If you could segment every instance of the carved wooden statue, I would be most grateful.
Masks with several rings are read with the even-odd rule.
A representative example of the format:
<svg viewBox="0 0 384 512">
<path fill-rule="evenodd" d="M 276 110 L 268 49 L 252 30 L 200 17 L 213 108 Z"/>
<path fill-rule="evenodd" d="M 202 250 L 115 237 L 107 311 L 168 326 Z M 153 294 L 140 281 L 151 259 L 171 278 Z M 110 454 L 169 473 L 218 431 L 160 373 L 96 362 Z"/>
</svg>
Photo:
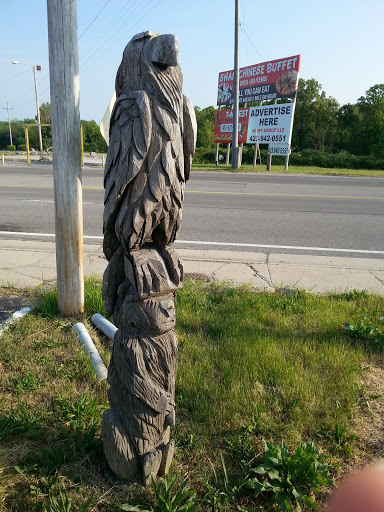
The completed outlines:
<svg viewBox="0 0 384 512">
<path fill-rule="evenodd" d="M 170 437 L 170 427 L 175 424 L 174 400 L 177 357 L 177 339 L 173 328 L 175 323 L 174 294 L 181 285 L 183 274 L 182 262 L 170 246 L 174 241 L 180 228 L 185 183 L 189 176 L 196 142 L 196 120 L 192 104 L 182 93 L 182 76 L 178 61 L 178 44 L 175 36 L 144 32 L 133 37 L 126 47 L 116 78 L 116 101 L 111 117 L 109 146 L 105 169 L 104 184 L 105 190 L 103 227 L 104 231 L 104 253 L 109 262 L 103 278 L 103 296 L 107 315 L 113 315 L 117 327 L 108 374 L 110 409 L 103 414 L 102 431 L 105 457 L 109 467 L 121 481 L 140 478 L 147 484 L 151 476 L 167 474 L 173 456 L 174 444 Z"/>
</svg>

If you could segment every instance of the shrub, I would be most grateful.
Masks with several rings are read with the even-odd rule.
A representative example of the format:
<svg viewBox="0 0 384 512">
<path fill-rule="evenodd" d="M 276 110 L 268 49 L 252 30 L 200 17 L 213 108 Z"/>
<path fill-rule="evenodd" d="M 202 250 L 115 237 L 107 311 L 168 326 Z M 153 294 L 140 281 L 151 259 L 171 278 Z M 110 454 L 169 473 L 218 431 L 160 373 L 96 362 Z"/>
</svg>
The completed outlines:
<svg viewBox="0 0 384 512">
<path fill-rule="evenodd" d="M 262 493 L 272 494 L 272 502 L 277 503 L 281 512 L 301 511 L 301 504 L 313 509 L 317 506 L 312 496 L 314 491 L 321 491 L 322 487 L 332 485 L 333 481 L 329 472 L 330 467 L 323 459 L 315 447 L 313 442 L 302 444 L 291 455 L 284 442 L 279 446 L 275 446 L 264 441 L 265 451 L 262 462 L 259 466 L 251 470 L 256 476 L 248 480 L 246 486 L 254 491 L 255 498 Z"/>
<path fill-rule="evenodd" d="M 18 146 L 18 150 L 23 151 L 27 150 L 26 149 L 26 145 L 24 144 L 19 144 Z"/>
<path fill-rule="evenodd" d="M 9 151 L 16 151 L 16 146 L 14 145 L 9 145 L 5 148 Z"/>
</svg>

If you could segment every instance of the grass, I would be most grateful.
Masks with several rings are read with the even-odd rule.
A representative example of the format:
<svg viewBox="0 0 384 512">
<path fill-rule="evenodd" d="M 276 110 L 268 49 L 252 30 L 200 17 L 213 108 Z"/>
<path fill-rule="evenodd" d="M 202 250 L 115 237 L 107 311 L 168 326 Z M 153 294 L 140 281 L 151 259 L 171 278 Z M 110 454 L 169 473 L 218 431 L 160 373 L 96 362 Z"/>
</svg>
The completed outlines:
<svg viewBox="0 0 384 512">
<path fill-rule="evenodd" d="M 179 359 L 176 390 L 177 398 L 176 456 L 171 472 L 181 483 L 187 475 L 190 488 L 196 490 L 198 510 L 272 510 L 261 497 L 257 498 L 242 485 L 249 467 L 248 462 L 262 453 L 263 439 L 272 443 L 285 442 L 291 452 L 301 443 L 314 441 L 323 454 L 343 468 L 375 457 L 370 447 L 359 439 L 357 426 L 369 426 L 373 419 L 363 404 L 380 398 L 365 386 L 370 366 L 381 371 L 384 362 L 382 349 L 363 331 L 355 330 L 352 336 L 344 325 L 359 325 L 362 319 L 379 332 L 383 332 L 384 298 L 363 293 L 317 296 L 298 291 L 292 293 L 258 293 L 221 284 L 207 286 L 202 282 L 187 280 L 176 301 Z M 8 328 L 0 339 L 0 512 L 68 510 L 114 511 L 124 504 L 155 504 L 153 492 L 131 484 L 122 489 L 111 486 L 104 478 L 100 424 L 101 412 L 108 407 L 106 383 L 98 383 L 72 329 L 75 319 L 63 319 L 57 316 L 56 296 L 54 290 L 39 293 L 34 312 Z M 100 282 L 96 279 L 86 281 L 86 314 L 80 319 L 92 330 L 92 337 L 107 363 L 111 347 L 91 327 L 88 320 L 91 314 L 102 311 Z"/>
<path fill-rule="evenodd" d="M 270 173 L 289 174 L 305 174 L 343 176 L 357 176 L 380 177 L 384 177 L 384 170 L 351 169 L 333 168 L 326 168 L 311 166 L 299 166 L 289 165 L 288 171 L 285 171 L 283 165 L 272 165 Z M 261 166 L 258 164 L 256 168 L 251 165 L 243 165 L 237 170 L 233 170 L 231 167 L 224 164 L 219 164 L 217 168 L 214 164 L 205 164 L 194 163 L 191 170 L 198 171 L 232 172 L 231 173 L 241 172 L 250 173 L 267 173 L 265 164 Z"/>
</svg>

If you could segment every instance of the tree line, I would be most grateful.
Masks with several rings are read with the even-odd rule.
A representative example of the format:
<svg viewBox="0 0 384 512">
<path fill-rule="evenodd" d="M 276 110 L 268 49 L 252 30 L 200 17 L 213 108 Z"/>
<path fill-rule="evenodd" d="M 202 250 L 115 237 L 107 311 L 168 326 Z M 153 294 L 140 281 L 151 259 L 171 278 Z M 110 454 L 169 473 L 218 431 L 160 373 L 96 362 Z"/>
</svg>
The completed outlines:
<svg viewBox="0 0 384 512">
<path fill-rule="evenodd" d="M 377 84 L 373 86 L 353 104 L 349 103 L 341 106 L 334 98 L 327 96 L 320 83 L 314 79 L 299 79 L 292 139 L 292 147 L 291 164 L 316 165 L 327 167 L 384 168 L 384 84 Z M 196 162 L 214 162 L 214 144 L 213 139 L 216 107 L 210 106 L 203 109 L 195 107 L 198 128 Z M 107 147 L 96 122 L 83 120 L 84 152 L 107 152 Z M 12 120 L 12 138 L 15 149 L 21 150 L 25 149 L 24 124 L 37 124 L 36 119 Z M 8 123 L 3 121 L 0 125 L 0 149 L 6 149 L 10 142 Z M 50 124 L 50 103 L 43 103 L 40 108 L 41 124 Z M 50 127 L 42 127 L 43 149 L 50 148 L 52 144 Z M 35 129 L 29 129 L 30 148 L 39 149 L 37 125 Z M 243 149 L 243 163 L 251 163 L 253 148 L 249 146 Z M 281 157 L 274 157 L 275 163 L 280 163 Z M 224 153 L 226 145 L 224 143 L 220 152 Z"/>
<path fill-rule="evenodd" d="M 327 96 L 320 83 L 314 79 L 299 79 L 292 137 L 292 149 L 291 162 L 299 164 L 327 166 L 333 162 L 349 167 L 361 166 L 371 168 L 384 168 L 384 84 L 377 84 L 373 86 L 353 104 L 349 103 L 341 106 L 334 98 Z M 197 158 L 212 161 L 214 146 L 213 138 L 216 108 L 211 106 L 203 109 L 195 107 L 198 128 L 197 145 Z M 251 160 L 249 147 L 244 150 L 245 157 Z M 277 157 L 273 157 L 277 164 Z M 221 145 L 223 149 L 227 145 Z M 340 165 L 329 165 L 333 167 Z"/>
<path fill-rule="evenodd" d="M 29 143 L 30 148 L 37 150 L 39 149 L 39 145 L 37 123 L 37 116 L 33 119 L 11 120 L 12 141 L 14 146 L 13 150 L 26 150 L 25 133 L 25 124 L 36 125 L 36 128 L 30 127 L 28 131 Z M 105 153 L 107 150 L 107 145 L 100 132 L 99 127 L 94 120 L 90 121 L 82 120 L 84 145 L 84 152 L 92 152 Z M 10 138 L 8 122 L 0 122 L 0 149 L 5 150 L 10 146 Z M 50 103 L 46 102 L 40 106 L 40 114 L 41 124 L 51 124 L 51 114 Z M 42 137 L 43 147 L 45 150 L 51 148 L 52 144 L 51 131 L 51 127 L 42 127 Z"/>
</svg>

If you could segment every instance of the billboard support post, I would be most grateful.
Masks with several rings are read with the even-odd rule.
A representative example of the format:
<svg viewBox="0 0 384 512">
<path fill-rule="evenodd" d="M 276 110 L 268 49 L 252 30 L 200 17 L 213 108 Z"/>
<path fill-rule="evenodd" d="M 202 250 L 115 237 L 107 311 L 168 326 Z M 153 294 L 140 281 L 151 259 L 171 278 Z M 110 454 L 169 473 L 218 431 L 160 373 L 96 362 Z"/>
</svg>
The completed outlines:
<svg viewBox="0 0 384 512">
<path fill-rule="evenodd" d="M 231 144 L 229 143 L 227 143 L 226 156 L 226 163 L 227 167 L 229 165 L 230 155 Z"/>
<path fill-rule="evenodd" d="M 269 171 L 271 170 L 272 156 L 272 154 L 268 153 L 267 156 L 266 170 Z M 277 104 L 277 99 L 275 99 L 273 105 Z"/>
<path fill-rule="evenodd" d="M 239 6 L 240 0 L 235 0 L 235 32 L 234 55 L 234 101 L 233 124 L 232 149 L 232 169 L 239 169 L 239 159 L 238 136 L 238 126 L 239 104 Z"/>
<path fill-rule="evenodd" d="M 288 153 L 285 157 L 284 170 L 288 170 L 289 166 L 289 160 L 290 152 L 288 152 Z M 296 95 L 293 101 L 293 108 L 295 111 L 296 101 L 297 95 Z"/>
<path fill-rule="evenodd" d="M 219 143 L 216 143 L 215 159 L 215 163 L 216 167 L 218 165 L 219 157 Z M 223 106 L 219 106 L 218 111 L 220 111 L 222 107 Z"/>
</svg>

